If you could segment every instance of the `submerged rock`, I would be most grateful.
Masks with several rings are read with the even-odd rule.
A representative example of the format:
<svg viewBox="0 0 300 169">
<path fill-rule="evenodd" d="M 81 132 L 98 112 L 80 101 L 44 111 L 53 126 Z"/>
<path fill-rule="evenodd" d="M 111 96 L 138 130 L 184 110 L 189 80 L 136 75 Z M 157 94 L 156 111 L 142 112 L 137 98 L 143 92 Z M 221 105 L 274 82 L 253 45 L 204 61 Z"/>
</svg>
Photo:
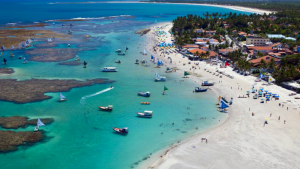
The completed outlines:
<svg viewBox="0 0 300 169">
<path fill-rule="evenodd" d="M 52 98 L 44 93 L 55 92 L 65 92 L 77 87 L 91 86 L 95 84 L 111 83 L 115 82 L 107 79 L 103 79 L 97 78 L 99 79 L 94 79 L 83 81 L 76 80 L 72 79 L 68 80 L 62 80 L 56 79 L 52 80 L 44 79 L 33 79 L 21 81 L 17 81 L 16 79 L 0 79 L 1 92 L 0 93 L 0 100 L 12 102 L 17 103 L 26 103 L 40 101 Z"/>
<path fill-rule="evenodd" d="M 28 131 L 22 132 L 8 131 L 4 131 L 0 130 L 0 152 L 8 152 L 13 151 L 18 149 L 18 146 L 23 145 L 30 145 L 33 143 L 35 143 L 42 140 L 44 137 L 44 136 L 43 132 L 40 131 L 36 132 Z"/>
<path fill-rule="evenodd" d="M 0 68 L 0 75 L 7 74 L 13 74 L 15 72 L 14 69 L 10 68 Z"/>
<path fill-rule="evenodd" d="M 83 65 L 83 63 L 79 61 L 70 61 L 66 62 L 62 62 L 58 64 L 60 65 L 73 66 Z"/>
<path fill-rule="evenodd" d="M 11 117 L 0 117 L 0 125 L 2 128 L 9 129 L 16 129 L 21 127 L 24 128 L 29 125 L 36 125 L 37 123 L 37 119 L 35 119 L 27 120 L 29 119 L 28 117 L 20 116 L 13 116 Z M 53 122 L 55 120 L 51 118 L 41 118 L 41 121 L 45 124 L 49 124 Z"/>
<path fill-rule="evenodd" d="M 71 59 L 75 57 L 77 52 L 78 52 L 78 49 L 70 48 L 34 48 L 36 49 L 28 50 L 24 53 L 32 56 L 27 59 L 31 61 L 44 62 L 56 62 L 65 61 Z"/>
</svg>

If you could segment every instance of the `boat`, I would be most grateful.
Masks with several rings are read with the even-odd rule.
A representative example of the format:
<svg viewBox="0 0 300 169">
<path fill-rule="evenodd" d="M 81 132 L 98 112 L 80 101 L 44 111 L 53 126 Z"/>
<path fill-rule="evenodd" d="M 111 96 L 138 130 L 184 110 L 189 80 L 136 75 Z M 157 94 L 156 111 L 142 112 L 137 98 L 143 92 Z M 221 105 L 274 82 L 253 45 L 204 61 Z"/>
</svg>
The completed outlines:
<svg viewBox="0 0 300 169">
<path fill-rule="evenodd" d="M 40 126 L 44 126 L 45 124 L 39 119 L 41 118 L 38 118 L 36 128 L 35 126 L 34 132 L 37 132 L 38 131 Z"/>
<path fill-rule="evenodd" d="M 168 66 L 165 72 L 167 73 L 171 73 L 172 71 Z"/>
<path fill-rule="evenodd" d="M 15 56 L 13 54 L 11 50 L 10 56 L 13 57 Z"/>
<path fill-rule="evenodd" d="M 71 29 L 70 31 L 69 29 L 68 34 L 72 34 L 73 33 Z"/>
<path fill-rule="evenodd" d="M 150 102 L 141 102 L 141 104 L 148 105 L 150 105 Z"/>
<path fill-rule="evenodd" d="M 51 37 L 50 39 L 49 37 L 47 41 L 49 42 L 47 43 L 49 43 L 53 42 L 52 41 Z"/>
<path fill-rule="evenodd" d="M 210 83 L 207 81 L 203 81 L 202 86 L 213 86 L 214 84 L 215 83 Z"/>
<path fill-rule="evenodd" d="M 150 92 L 144 92 L 146 93 L 142 92 L 138 92 L 138 96 L 149 97 L 150 97 Z"/>
<path fill-rule="evenodd" d="M 121 128 L 113 127 L 113 130 L 118 133 L 123 134 L 128 134 L 129 130 L 128 132 L 128 127 Z"/>
<path fill-rule="evenodd" d="M 110 105 L 106 107 L 100 106 L 99 105 L 99 109 L 105 111 L 112 111 L 113 109 L 113 105 Z"/>
<path fill-rule="evenodd" d="M 104 67 L 102 70 L 102 72 L 117 72 L 117 71 L 116 67 Z"/>
<path fill-rule="evenodd" d="M 116 52 L 118 52 L 118 53 L 122 51 L 121 49 L 117 49 Z"/>
<path fill-rule="evenodd" d="M 148 118 L 152 118 L 152 111 L 147 111 L 146 109 L 143 113 L 139 112 L 137 112 L 137 116 L 140 117 Z"/>
<path fill-rule="evenodd" d="M 156 71 L 156 75 L 155 82 L 165 82 L 166 81 L 166 77 L 160 76 Z"/>
<path fill-rule="evenodd" d="M 57 101 L 62 102 L 67 100 L 67 99 L 61 92 L 60 95 L 60 99 Z"/>
<path fill-rule="evenodd" d="M 195 92 L 206 92 L 207 90 L 208 89 L 199 88 L 201 87 L 196 87 L 195 90 Z"/>
<path fill-rule="evenodd" d="M 144 48 L 143 55 L 147 55 L 147 53 L 145 49 Z"/>
<path fill-rule="evenodd" d="M 118 55 L 122 55 L 125 56 L 125 53 L 118 53 Z"/>
<path fill-rule="evenodd" d="M 120 62 L 122 61 L 119 60 L 115 61 L 115 63 L 122 63 Z"/>
</svg>

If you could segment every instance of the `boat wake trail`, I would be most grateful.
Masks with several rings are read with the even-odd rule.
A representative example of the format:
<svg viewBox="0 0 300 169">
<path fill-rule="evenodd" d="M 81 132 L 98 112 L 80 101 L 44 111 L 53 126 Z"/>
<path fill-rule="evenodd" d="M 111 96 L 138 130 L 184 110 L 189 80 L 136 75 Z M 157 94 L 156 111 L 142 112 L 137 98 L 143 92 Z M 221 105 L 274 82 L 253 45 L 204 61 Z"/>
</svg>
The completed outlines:
<svg viewBox="0 0 300 169">
<path fill-rule="evenodd" d="M 85 96 L 81 98 L 80 103 L 83 104 L 85 103 L 85 99 L 96 96 L 97 95 L 104 93 L 113 89 L 113 86 L 112 88 L 108 88 L 93 94 Z"/>
</svg>

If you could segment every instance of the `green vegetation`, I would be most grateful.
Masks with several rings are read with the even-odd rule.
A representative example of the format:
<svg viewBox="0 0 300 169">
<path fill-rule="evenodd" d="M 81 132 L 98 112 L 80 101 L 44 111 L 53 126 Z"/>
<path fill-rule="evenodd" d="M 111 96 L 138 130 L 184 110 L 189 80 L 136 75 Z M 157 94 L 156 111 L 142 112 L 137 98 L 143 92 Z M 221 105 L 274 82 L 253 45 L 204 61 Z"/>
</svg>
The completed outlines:
<svg viewBox="0 0 300 169">
<path fill-rule="evenodd" d="M 276 80 L 276 83 L 280 84 L 283 82 L 287 81 L 296 80 L 300 79 L 300 71 L 299 73 L 300 65 L 300 54 L 295 54 L 297 55 L 290 55 L 285 57 L 281 59 L 279 67 L 276 67 L 274 70 L 273 76 Z"/>
</svg>

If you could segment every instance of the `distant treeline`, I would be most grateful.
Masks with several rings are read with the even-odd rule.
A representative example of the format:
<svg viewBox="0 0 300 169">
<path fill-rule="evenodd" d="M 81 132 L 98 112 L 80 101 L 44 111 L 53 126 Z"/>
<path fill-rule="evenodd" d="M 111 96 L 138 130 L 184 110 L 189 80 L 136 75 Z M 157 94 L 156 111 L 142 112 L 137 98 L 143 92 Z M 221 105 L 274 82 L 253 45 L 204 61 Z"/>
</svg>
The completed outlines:
<svg viewBox="0 0 300 169">
<path fill-rule="evenodd" d="M 207 1 L 209 0 L 145 0 L 143 1 L 152 2 L 163 2 L 168 3 L 166 2 L 175 3 L 190 3 L 209 4 L 228 5 L 232 5 L 248 7 L 263 9 L 269 10 L 280 11 L 300 11 L 300 0 L 290 0 L 286 1 L 282 0 L 268 1 L 260 0 L 262 1 L 244 0 L 234 0 L 236 1 L 228 0 L 230 1 L 224 0 L 219 0 L 215 1 L 211 0 Z"/>
</svg>

